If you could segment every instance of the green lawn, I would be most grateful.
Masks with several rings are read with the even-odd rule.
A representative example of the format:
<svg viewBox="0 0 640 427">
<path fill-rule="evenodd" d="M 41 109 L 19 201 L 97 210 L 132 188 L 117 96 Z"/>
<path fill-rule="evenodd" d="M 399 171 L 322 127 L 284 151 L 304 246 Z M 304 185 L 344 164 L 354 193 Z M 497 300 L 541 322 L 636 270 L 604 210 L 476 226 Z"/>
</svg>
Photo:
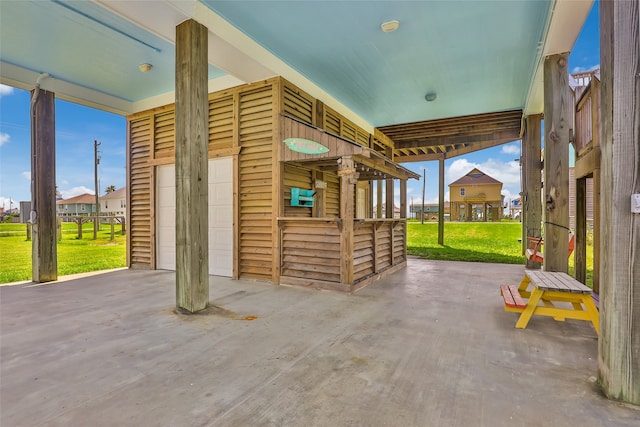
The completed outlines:
<svg viewBox="0 0 640 427">
<path fill-rule="evenodd" d="M 434 222 L 422 223 L 409 220 L 408 225 L 407 250 L 408 254 L 435 260 L 447 260 L 520 264 L 524 264 L 525 259 L 521 254 L 521 243 L 517 241 L 521 236 L 521 224 L 517 222 L 475 222 L 471 223 L 459 222 L 446 222 L 444 233 L 444 246 L 438 245 L 438 224 Z"/>
<path fill-rule="evenodd" d="M 524 264 L 525 260 L 521 248 L 521 244 L 518 240 L 521 236 L 521 223 L 509 221 L 497 222 L 475 222 L 471 223 L 459 222 L 445 222 L 444 245 L 438 245 L 438 224 L 434 222 L 429 222 L 422 224 L 418 221 L 410 220 L 408 224 L 407 249 L 408 254 L 434 260 L 466 261 L 517 264 Z M 587 243 L 587 285 L 592 287 L 593 279 L 593 247 L 588 236 Z M 573 254 L 569 259 L 569 274 L 573 274 Z"/>
<path fill-rule="evenodd" d="M 83 239 L 77 239 L 77 225 L 72 223 L 62 223 L 63 237 L 57 244 L 58 276 L 78 273 L 117 268 L 126 266 L 126 236 L 120 234 L 120 226 L 116 225 L 115 241 L 110 241 L 110 226 L 103 224 L 97 240 L 93 240 L 93 223 L 83 224 Z M 32 242 L 26 240 L 26 224 L 0 224 L 0 283 L 6 283 L 31 279 L 31 248 Z"/>
<path fill-rule="evenodd" d="M 441 260 L 524 264 L 525 260 L 521 253 L 521 244 L 517 241 L 521 236 L 521 224 L 517 222 L 484 223 L 480 222 L 470 223 L 445 222 L 444 246 L 438 245 L 438 224 L 433 222 L 422 224 L 418 221 L 408 221 L 407 250 L 409 254 L 433 260 Z M 116 225 L 116 239 L 110 242 L 110 227 L 103 224 L 97 240 L 93 240 L 93 224 L 83 224 L 83 240 L 77 239 L 77 226 L 72 223 L 63 223 L 63 240 L 58 243 L 58 275 L 63 275 L 115 268 L 126 266 L 126 236 L 119 235 L 120 228 Z M 31 279 L 31 242 L 26 240 L 26 226 L 22 224 L 0 224 L 0 284 Z M 591 285 L 593 278 L 593 249 L 588 239 L 587 254 L 587 285 Z M 573 275 L 573 255 L 569 261 L 569 272 Z"/>
</svg>

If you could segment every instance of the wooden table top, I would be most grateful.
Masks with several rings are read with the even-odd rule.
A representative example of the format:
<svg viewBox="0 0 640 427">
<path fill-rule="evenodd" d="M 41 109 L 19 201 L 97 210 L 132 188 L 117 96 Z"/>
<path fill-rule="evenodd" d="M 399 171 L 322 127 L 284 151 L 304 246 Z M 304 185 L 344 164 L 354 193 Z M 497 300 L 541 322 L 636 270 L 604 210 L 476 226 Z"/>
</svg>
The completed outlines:
<svg viewBox="0 0 640 427">
<path fill-rule="evenodd" d="M 525 274 L 529 277 L 532 283 L 538 288 L 544 290 L 557 291 L 575 293 L 590 294 L 592 293 L 592 289 L 586 286 L 567 274 L 568 273 L 556 272 L 550 272 L 539 270 L 525 270 Z"/>
</svg>

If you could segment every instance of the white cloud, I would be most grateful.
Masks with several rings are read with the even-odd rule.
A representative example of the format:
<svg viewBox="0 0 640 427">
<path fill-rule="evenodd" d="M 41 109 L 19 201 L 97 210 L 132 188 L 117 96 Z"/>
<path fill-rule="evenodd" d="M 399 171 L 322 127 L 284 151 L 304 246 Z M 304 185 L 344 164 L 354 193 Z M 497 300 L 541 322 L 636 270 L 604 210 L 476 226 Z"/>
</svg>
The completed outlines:
<svg viewBox="0 0 640 427">
<path fill-rule="evenodd" d="M 0 85 L 0 97 L 10 95 L 13 93 L 14 89 L 13 87 L 1 84 Z"/>
<path fill-rule="evenodd" d="M 63 199 L 67 199 L 73 197 L 83 194 L 87 193 L 92 195 L 95 194 L 93 189 L 88 188 L 84 186 L 77 186 L 79 187 L 74 187 L 70 189 L 64 190 L 60 190 L 61 196 L 62 194 Z"/>
<path fill-rule="evenodd" d="M 501 152 L 505 154 L 514 155 L 520 155 L 520 149 L 519 144 L 509 144 L 507 145 L 503 145 L 501 149 Z"/>
<path fill-rule="evenodd" d="M 25 171 L 21 173 L 22 177 L 26 179 L 27 180 L 31 180 L 31 175 L 30 171 Z"/>
<path fill-rule="evenodd" d="M 594 71 L 600 68 L 600 64 L 597 64 L 590 67 L 584 67 L 578 66 L 573 68 L 571 72 L 573 74 L 588 72 Z"/>
<path fill-rule="evenodd" d="M 13 198 L 0 196 L 0 207 L 4 208 L 6 210 L 19 208 L 19 202 L 16 202 Z"/>
<path fill-rule="evenodd" d="M 1 133 L 0 131 L 0 147 L 4 145 L 4 144 L 10 140 L 10 135 L 6 133 Z"/>
<path fill-rule="evenodd" d="M 470 162 L 464 158 L 453 161 L 446 172 L 446 182 L 450 183 L 464 176 L 474 168 L 477 168 L 486 174 L 503 183 L 503 193 L 507 188 L 517 191 L 520 187 L 520 170 L 519 163 L 514 161 L 503 162 L 490 158 L 481 163 L 474 163 Z"/>
</svg>

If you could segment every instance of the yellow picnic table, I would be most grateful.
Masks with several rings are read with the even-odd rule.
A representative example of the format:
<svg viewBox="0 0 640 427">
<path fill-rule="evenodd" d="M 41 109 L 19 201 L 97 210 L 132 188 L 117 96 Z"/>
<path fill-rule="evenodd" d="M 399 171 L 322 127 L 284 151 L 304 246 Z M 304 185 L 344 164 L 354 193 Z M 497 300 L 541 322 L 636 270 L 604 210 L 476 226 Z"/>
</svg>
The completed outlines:
<svg viewBox="0 0 640 427">
<path fill-rule="evenodd" d="M 595 331 L 599 334 L 599 313 L 592 298 L 592 290 L 569 275 L 561 272 L 551 272 L 536 270 L 525 270 L 525 274 L 518 288 L 512 285 L 502 285 L 501 290 L 505 303 L 505 311 L 521 313 L 515 327 L 525 329 L 533 315 L 549 316 L 558 321 L 563 321 L 568 318 L 589 321 L 593 324 Z M 531 284 L 532 289 L 528 290 Z"/>
</svg>

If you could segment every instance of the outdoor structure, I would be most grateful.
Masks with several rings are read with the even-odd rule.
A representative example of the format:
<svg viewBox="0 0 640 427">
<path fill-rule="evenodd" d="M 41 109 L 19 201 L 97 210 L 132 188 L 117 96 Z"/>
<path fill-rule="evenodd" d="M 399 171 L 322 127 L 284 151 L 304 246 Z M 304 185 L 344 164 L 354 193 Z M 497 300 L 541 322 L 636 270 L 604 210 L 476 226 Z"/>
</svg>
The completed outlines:
<svg viewBox="0 0 640 427">
<path fill-rule="evenodd" d="M 126 187 L 123 187 L 107 193 L 104 196 L 100 197 L 100 212 L 101 216 L 126 216 Z"/>
<path fill-rule="evenodd" d="M 567 272 L 568 186 L 568 147 L 573 134 L 573 98 L 568 79 L 568 55 L 593 3 L 589 1 L 549 0 L 524 2 L 404 2 L 222 2 L 211 0 L 128 2 L 101 0 L 90 2 L 2 2 L 0 82 L 31 90 L 34 206 L 33 278 L 36 283 L 56 280 L 55 217 L 55 97 L 128 116 L 127 203 L 129 222 L 129 267 L 156 268 L 161 256 L 175 253 L 177 307 L 193 313 L 209 305 L 209 296 L 209 241 L 233 241 L 232 274 L 283 283 L 311 284 L 319 275 L 307 258 L 313 242 L 323 240 L 322 254 L 339 257 L 329 284 L 340 289 L 356 289 L 358 275 L 402 266 L 403 221 L 392 220 L 394 178 L 400 181 L 401 196 L 410 174 L 396 163 L 431 160 L 439 163 L 439 243 L 444 244 L 444 159 L 523 138 L 523 228 L 544 223 L 544 271 Z M 597 378 L 607 396 L 640 405 L 640 305 L 640 217 L 630 210 L 631 195 L 640 193 L 637 154 L 640 150 L 638 1 L 600 1 L 601 44 L 600 213 L 600 325 Z M 330 149 L 317 155 L 292 152 L 283 140 L 300 137 Z M 382 202 L 383 185 L 389 220 L 356 217 Z M 209 191 L 210 180 L 221 180 L 223 175 L 231 182 L 220 186 L 221 196 Z M 540 158 L 541 121 L 544 114 L 544 170 Z M 220 213 L 219 226 L 210 227 L 209 212 Z M 176 227 L 175 242 L 163 238 L 171 234 L 162 227 Z M 374 256 L 379 244 L 385 251 L 382 260 Z M 400 199 L 400 212 L 406 212 L 406 199 Z M 298 189 L 298 207 L 290 203 Z M 288 244 L 303 241 L 303 249 Z"/>
<path fill-rule="evenodd" d="M 91 194 L 85 193 L 66 199 L 56 201 L 57 211 L 57 215 L 61 217 L 91 216 L 96 214 L 95 196 Z"/>
<path fill-rule="evenodd" d="M 251 278 L 283 283 L 351 291 L 384 272 L 392 272 L 406 264 L 406 189 L 400 195 L 405 207 L 398 218 L 374 219 L 370 183 L 378 178 L 405 181 L 418 175 L 396 164 L 383 154 L 389 142 L 368 133 L 341 115 L 282 78 L 273 79 L 212 93 L 208 97 L 208 140 L 210 212 L 208 228 L 216 238 L 208 240 L 210 273 L 237 278 Z M 138 113 L 128 118 L 131 176 L 129 265 L 136 268 L 175 269 L 175 222 L 173 198 L 175 149 L 174 144 L 175 115 L 173 104 Z M 314 153 L 297 146 L 315 140 L 322 152 Z"/>
<path fill-rule="evenodd" d="M 464 176 L 449 184 L 451 202 L 451 219 L 455 221 L 498 221 L 501 219 L 502 205 L 502 183 L 476 168 L 474 168 Z"/>
</svg>

